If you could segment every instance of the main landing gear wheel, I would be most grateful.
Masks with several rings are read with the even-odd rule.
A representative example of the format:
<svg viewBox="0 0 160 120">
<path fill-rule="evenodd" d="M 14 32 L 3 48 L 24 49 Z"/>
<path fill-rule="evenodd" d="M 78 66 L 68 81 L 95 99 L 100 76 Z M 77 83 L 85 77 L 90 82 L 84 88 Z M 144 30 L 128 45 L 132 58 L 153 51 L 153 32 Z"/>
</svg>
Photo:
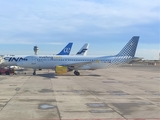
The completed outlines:
<svg viewBox="0 0 160 120">
<path fill-rule="evenodd" d="M 80 74 L 78 71 L 74 71 L 74 74 L 77 76 L 81 75 Z"/>
<path fill-rule="evenodd" d="M 33 72 L 33 75 L 36 75 L 36 72 Z"/>
<path fill-rule="evenodd" d="M 36 75 L 36 70 L 34 70 L 33 75 Z"/>
</svg>

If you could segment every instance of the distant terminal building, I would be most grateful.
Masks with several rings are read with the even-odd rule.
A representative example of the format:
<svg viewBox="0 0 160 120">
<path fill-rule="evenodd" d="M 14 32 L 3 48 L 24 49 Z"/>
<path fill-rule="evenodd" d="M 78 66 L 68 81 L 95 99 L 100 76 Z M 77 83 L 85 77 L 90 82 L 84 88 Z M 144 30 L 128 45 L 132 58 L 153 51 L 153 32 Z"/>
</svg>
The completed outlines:
<svg viewBox="0 0 160 120">
<path fill-rule="evenodd" d="M 160 53 L 157 55 L 159 56 L 159 60 L 146 60 L 140 59 L 136 61 L 132 61 L 134 62 L 130 64 L 133 65 L 131 64 L 136 65 L 149 65 L 156 66 L 160 66 Z"/>
<path fill-rule="evenodd" d="M 142 61 L 138 61 L 132 64 L 138 64 L 141 65 L 139 64 L 144 65 L 149 65 L 160 66 L 160 60 L 140 60 Z"/>
<path fill-rule="evenodd" d="M 156 65 L 154 66 L 159 65 L 160 65 L 160 60 L 144 60 L 147 64 L 148 65 Z"/>
</svg>

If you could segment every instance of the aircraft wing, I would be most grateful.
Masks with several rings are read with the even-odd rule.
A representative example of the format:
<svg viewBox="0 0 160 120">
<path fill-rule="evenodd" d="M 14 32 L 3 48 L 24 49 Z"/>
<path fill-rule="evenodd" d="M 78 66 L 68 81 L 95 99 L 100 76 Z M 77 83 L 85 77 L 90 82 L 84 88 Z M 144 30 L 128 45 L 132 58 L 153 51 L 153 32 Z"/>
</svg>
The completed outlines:
<svg viewBox="0 0 160 120">
<path fill-rule="evenodd" d="M 61 66 L 66 66 L 70 69 L 76 69 L 82 67 L 84 65 L 91 64 L 93 62 L 79 62 L 81 63 L 76 63 L 64 65 Z"/>
<path fill-rule="evenodd" d="M 101 62 L 98 60 L 94 61 L 86 62 L 84 62 L 75 63 L 64 65 L 61 66 L 66 66 L 70 69 L 76 69 L 81 67 L 85 65 L 97 62 Z"/>
</svg>

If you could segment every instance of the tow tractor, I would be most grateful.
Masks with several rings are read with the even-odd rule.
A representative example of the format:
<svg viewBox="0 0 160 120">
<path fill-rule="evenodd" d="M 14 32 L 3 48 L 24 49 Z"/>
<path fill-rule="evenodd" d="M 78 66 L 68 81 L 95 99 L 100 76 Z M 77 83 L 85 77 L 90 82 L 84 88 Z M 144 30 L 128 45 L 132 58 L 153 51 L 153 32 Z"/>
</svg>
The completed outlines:
<svg viewBox="0 0 160 120">
<path fill-rule="evenodd" d="M 14 74 L 14 69 L 10 68 L 4 69 L 6 68 L 0 68 L 0 76 L 2 74 L 11 75 L 9 74 Z"/>
</svg>

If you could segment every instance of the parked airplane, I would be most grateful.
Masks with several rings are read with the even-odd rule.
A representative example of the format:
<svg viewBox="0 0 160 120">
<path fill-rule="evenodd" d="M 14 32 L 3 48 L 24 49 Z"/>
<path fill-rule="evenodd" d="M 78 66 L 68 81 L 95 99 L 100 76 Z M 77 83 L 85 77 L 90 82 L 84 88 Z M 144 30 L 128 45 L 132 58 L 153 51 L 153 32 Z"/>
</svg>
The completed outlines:
<svg viewBox="0 0 160 120">
<path fill-rule="evenodd" d="M 25 61 L 26 60 L 25 57 L 29 55 L 1 55 L 0 61 L 1 59 L 0 66 L 16 66 L 18 61 Z M 69 55 L 72 47 L 73 43 L 68 43 L 62 50 L 61 52 L 56 55 Z"/>
<path fill-rule="evenodd" d="M 137 46 L 139 40 L 139 36 L 133 36 L 132 38 L 118 54 L 113 56 L 98 56 L 100 57 L 92 56 L 94 57 L 88 56 L 56 56 L 58 55 L 52 56 L 43 55 L 32 56 L 28 56 L 24 58 L 26 60 L 19 61 L 18 60 L 17 65 L 22 67 L 29 68 L 33 68 L 34 70 L 33 75 L 37 74 L 36 73 L 36 69 L 54 69 L 57 74 L 63 74 L 68 72 L 74 70 L 74 74 L 78 76 L 81 74 L 77 71 L 80 70 L 91 70 L 108 68 L 109 67 L 120 66 L 120 65 L 128 63 L 134 59 L 135 59 L 135 54 Z"/>
<path fill-rule="evenodd" d="M 11 68 L 18 67 L 16 66 L 18 61 L 25 61 L 26 60 L 25 57 L 29 55 L 1 55 L 0 58 L 0 66 L 10 66 L 10 68 Z M 69 55 L 72 47 L 73 43 L 68 43 L 62 50 L 61 52 L 56 55 Z M 85 55 L 87 52 L 89 44 L 85 44 L 79 51 L 76 55 Z"/>
</svg>

